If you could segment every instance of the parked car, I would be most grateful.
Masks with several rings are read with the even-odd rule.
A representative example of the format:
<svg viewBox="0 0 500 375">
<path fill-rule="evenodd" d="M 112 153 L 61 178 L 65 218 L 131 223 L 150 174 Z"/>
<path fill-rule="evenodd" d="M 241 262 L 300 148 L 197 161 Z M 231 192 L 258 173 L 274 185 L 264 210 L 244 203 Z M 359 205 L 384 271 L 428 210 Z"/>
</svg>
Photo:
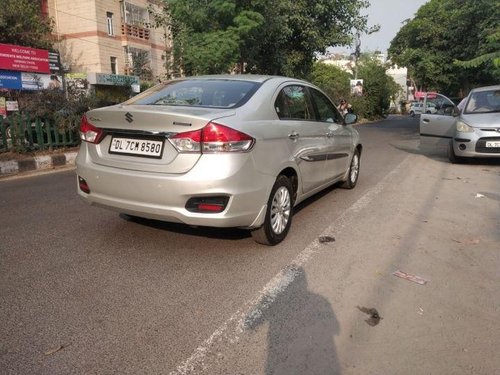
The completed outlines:
<svg viewBox="0 0 500 375">
<path fill-rule="evenodd" d="M 415 115 L 419 115 L 423 113 L 436 113 L 437 111 L 436 104 L 432 102 L 427 102 L 425 106 L 423 102 L 413 102 L 410 106 L 409 113 L 411 117 L 414 117 Z"/>
<path fill-rule="evenodd" d="M 196 77 L 174 80 L 156 86 L 122 104 L 89 111 L 83 116 L 80 129 L 82 144 L 76 160 L 79 195 L 87 202 L 134 216 L 199 226 L 248 228 L 257 242 L 273 246 L 285 238 L 290 228 L 294 206 L 328 186 L 341 182 L 345 188 L 354 188 L 358 179 L 362 147 L 358 133 L 350 124 L 357 122 L 356 114 L 341 116 L 334 104 L 321 90 L 307 82 L 285 77 L 242 75 Z"/>
<path fill-rule="evenodd" d="M 468 158 L 500 158 L 500 85 L 477 88 L 472 90 L 461 105 L 461 109 L 457 108 L 452 101 L 441 95 L 444 99 L 448 100 L 448 105 L 443 105 L 444 110 L 436 114 L 422 115 L 420 121 L 420 132 L 421 138 L 426 138 L 437 144 L 447 142 L 449 160 L 454 163 L 464 161 Z"/>
</svg>

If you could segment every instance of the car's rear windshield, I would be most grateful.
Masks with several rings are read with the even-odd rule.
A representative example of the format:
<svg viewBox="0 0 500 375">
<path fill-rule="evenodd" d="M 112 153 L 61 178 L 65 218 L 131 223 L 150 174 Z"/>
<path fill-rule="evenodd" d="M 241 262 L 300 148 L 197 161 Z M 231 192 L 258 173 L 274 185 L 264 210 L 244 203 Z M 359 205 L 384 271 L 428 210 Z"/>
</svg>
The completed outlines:
<svg viewBox="0 0 500 375">
<path fill-rule="evenodd" d="M 491 90 L 487 91 L 479 91 L 471 93 L 464 110 L 464 114 L 485 113 L 500 112 L 500 90 Z"/>
<path fill-rule="evenodd" d="M 123 104 L 146 105 L 181 106 L 228 108 L 240 106 L 246 102 L 258 88 L 260 84 L 256 82 L 248 81 L 224 79 L 202 80 L 191 79 L 171 81 L 157 85 L 141 94 L 137 95 Z"/>
</svg>

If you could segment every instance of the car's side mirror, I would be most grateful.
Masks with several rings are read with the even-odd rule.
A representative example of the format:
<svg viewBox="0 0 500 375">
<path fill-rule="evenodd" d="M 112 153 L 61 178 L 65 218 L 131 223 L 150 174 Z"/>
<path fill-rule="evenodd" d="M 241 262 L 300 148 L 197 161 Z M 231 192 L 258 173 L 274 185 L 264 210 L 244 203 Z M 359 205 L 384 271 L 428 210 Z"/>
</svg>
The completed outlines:
<svg viewBox="0 0 500 375">
<path fill-rule="evenodd" d="M 458 117 L 460 115 L 461 111 L 458 107 L 454 107 L 451 112 L 451 115 L 454 117 Z"/>
<path fill-rule="evenodd" d="M 347 113 L 344 118 L 345 124 L 348 125 L 356 123 L 358 118 L 356 114 L 351 113 Z"/>
</svg>

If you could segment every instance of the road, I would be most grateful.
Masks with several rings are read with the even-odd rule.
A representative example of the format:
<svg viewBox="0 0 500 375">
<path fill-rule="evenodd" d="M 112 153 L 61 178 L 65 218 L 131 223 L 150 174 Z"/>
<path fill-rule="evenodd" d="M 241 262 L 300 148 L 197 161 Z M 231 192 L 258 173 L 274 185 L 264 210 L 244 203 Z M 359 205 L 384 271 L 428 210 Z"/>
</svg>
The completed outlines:
<svg viewBox="0 0 500 375">
<path fill-rule="evenodd" d="M 419 150 L 416 119 L 392 117 L 384 121 L 358 126 L 364 143 L 360 179 L 355 190 L 331 188 L 297 207 L 289 237 L 275 248 L 256 245 L 246 231 L 196 228 L 144 220 L 133 221 L 103 209 L 87 206 L 77 198 L 74 170 L 0 181 L 0 374 L 441 374 L 499 374 L 500 317 L 500 166 L 497 162 L 450 165 L 442 153 Z M 422 285 L 392 275 L 397 269 L 421 277 L 426 283 Z"/>
</svg>

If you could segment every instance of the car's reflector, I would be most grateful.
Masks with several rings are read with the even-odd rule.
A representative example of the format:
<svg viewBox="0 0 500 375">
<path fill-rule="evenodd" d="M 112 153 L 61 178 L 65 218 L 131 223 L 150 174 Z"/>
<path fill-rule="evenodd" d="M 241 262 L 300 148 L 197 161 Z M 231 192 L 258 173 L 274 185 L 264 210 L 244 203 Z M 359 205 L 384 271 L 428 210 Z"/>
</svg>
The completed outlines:
<svg viewBox="0 0 500 375">
<path fill-rule="evenodd" d="M 230 197 L 224 196 L 212 196 L 210 197 L 193 197 L 188 200 L 185 206 L 187 210 L 191 212 L 204 213 L 219 213 L 225 210 Z"/>
<path fill-rule="evenodd" d="M 82 177 L 78 176 L 79 188 L 84 192 L 88 194 L 90 193 L 90 189 L 86 181 Z"/>
</svg>

